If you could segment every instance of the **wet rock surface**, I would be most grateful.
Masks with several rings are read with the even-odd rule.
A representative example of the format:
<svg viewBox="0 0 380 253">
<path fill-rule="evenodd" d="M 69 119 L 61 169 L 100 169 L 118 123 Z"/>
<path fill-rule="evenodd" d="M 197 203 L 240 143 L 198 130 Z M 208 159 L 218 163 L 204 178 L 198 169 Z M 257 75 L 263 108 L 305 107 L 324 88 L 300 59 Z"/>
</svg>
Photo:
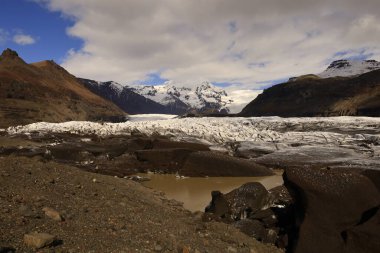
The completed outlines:
<svg viewBox="0 0 380 253">
<path fill-rule="evenodd" d="M 8 144 L 0 147 L 0 156 L 7 156 L 11 155 L 27 157 L 37 157 L 45 161 L 54 161 L 75 166 L 87 171 L 121 177 L 129 176 L 141 172 L 153 171 L 159 173 L 179 173 L 185 176 L 262 176 L 273 175 L 272 170 L 245 159 L 229 157 L 229 155 L 211 151 L 207 145 L 197 143 L 173 141 L 161 136 L 156 137 L 136 136 L 115 136 L 104 138 L 96 136 L 80 136 L 69 134 L 51 134 L 37 135 L 32 134 L 25 136 L 16 136 L 10 137 L 14 144 L 19 144 L 28 141 L 26 146 Z M 1 137 L 5 139 L 9 137 Z"/>
<path fill-rule="evenodd" d="M 306 167 L 300 168 L 294 167 L 285 170 L 284 179 L 284 186 L 279 186 L 268 191 L 259 183 L 248 183 L 226 194 L 221 193 L 216 191 L 212 192 L 212 199 L 203 216 L 204 221 L 215 220 L 231 224 L 244 233 L 262 242 L 274 244 L 280 248 L 284 248 L 288 252 L 302 253 L 307 252 L 336 252 L 380 252 L 380 244 L 377 237 L 380 232 L 379 220 L 380 216 L 380 195 L 378 181 L 379 171 L 373 170 L 364 170 L 349 168 L 322 168 Z"/>
<path fill-rule="evenodd" d="M 212 192 L 212 199 L 210 203 L 205 209 L 205 213 L 202 220 L 208 221 L 213 220 L 220 221 L 231 224 L 247 235 L 265 243 L 273 244 L 281 248 L 289 247 L 287 238 L 294 235 L 292 230 L 294 225 L 293 214 L 293 200 L 285 187 L 281 186 L 272 191 L 268 191 L 259 183 L 248 183 L 228 193 L 224 194 L 216 191 Z"/>
<path fill-rule="evenodd" d="M 292 252 L 378 252 L 380 249 L 380 243 L 376 238 L 380 232 L 379 220 L 380 214 L 380 193 L 377 186 L 367 177 L 350 169 L 345 170 L 326 168 L 322 169 L 308 168 L 291 168 L 286 170 L 284 178 L 286 187 L 293 191 L 296 205 L 295 219 L 300 222 L 296 226 L 298 236 L 294 237 Z"/>
</svg>

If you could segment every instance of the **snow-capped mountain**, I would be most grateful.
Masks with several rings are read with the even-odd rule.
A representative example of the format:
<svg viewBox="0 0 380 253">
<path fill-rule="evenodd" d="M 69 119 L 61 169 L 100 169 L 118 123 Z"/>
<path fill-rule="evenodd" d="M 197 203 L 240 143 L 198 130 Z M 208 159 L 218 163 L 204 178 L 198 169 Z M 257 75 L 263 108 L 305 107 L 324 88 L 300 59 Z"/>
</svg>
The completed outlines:
<svg viewBox="0 0 380 253">
<path fill-rule="evenodd" d="M 135 86 L 124 86 L 118 83 L 110 81 L 108 82 L 101 82 L 85 79 L 79 79 L 86 87 L 96 94 L 113 102 L 126 112 L 131 114 L 148 113 L 177 114 L 179 115 L 190 112 L 195 113 L 229 113 L 229 106 L 233 101 L 223 89 L 213 86 L 210 82 L 205 82 L 187 87 L 176 83 L 172 81 L 168 81 L 162 85 L 154 86 L 147 86 L 143 85 Z"/>
<path fill-rule="evenodd" d="M 362 74 L 375 70 L 380 69 L 380 63 L 375 60 L 363 60 L 365 61 L 357 60 L 336 60 L 338 61 L 333 61 L 328 67 L 326 70 L 319 74 L 317 75 L 322 78 L 339 77 L 337 76 L 344 77 L 353 76 Z"/>
<path fill-rule="evenodd" d="M 170 81 L 166 81 L 163 85 L 153 86 L 140 86 L 134 88 L 137 93 L 160 104 L 168 106 L 173 105 L 179 105 L 183 107 L 200 112 L 206 111 L 229 112 L 228 107 L 233 101 L 223 89 L 217 87 L 206 81 L 190 86 L 186 86 Z"/>
</svg>

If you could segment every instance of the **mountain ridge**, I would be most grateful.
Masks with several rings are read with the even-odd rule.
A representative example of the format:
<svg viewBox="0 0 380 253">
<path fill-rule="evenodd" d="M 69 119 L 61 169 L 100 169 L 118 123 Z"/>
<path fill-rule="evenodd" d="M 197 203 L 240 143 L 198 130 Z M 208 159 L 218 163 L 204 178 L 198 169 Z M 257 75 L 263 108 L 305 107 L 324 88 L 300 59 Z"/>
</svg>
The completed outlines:
<svg viewBox="0 0 380 253">
<path fill-rule="evenodd" d="M 89 89 L 95 93 L 113 102 L 130 114 L 149 113 L 175 114 L 179 115 L 187 113 L 212 113 L 225 114 L 229 112 L 228 106 L 232 101 L 224 90 L 215 86 L 208 82 L 202 82 L 189 87 L 169 81 L 161 85 L 154 86 L 150 85 L 136 85 L 124 86 L 116 82 L 111 81 L 105 82 L 101 82 L 80 78 L 78 79 Z M 134 102 L 126 101 L 133 96 Z"/>
<path fill-rule="evenodd" d="M 241 116 L 270 116 L 293 117 L 337 116 L 380 116 L 380 69 L 368 71 L 363 74 L 358 74 L 347 76 L 333 76 L 326 78 L 321 78 L 315 75 L 307 75 L 292 79 L 287 82 L 273 86 L 265 90 L 255 99 L 248 104 L 238 115 Z"/>
<path fill-rule="evenodd" d="M 115 105 L 93 93 L 78 82 L 75 77 L 53 61 L 45 61 L 28 64 L 14 51 L 6 48 L 0 57 L 0 127 L 7 127 L 12 125 L 27 124 L 39 121 L 58 122 L 73 120 L 103 120 L 118 121 L 125 118 L 125 113 Z"/>
</svg>

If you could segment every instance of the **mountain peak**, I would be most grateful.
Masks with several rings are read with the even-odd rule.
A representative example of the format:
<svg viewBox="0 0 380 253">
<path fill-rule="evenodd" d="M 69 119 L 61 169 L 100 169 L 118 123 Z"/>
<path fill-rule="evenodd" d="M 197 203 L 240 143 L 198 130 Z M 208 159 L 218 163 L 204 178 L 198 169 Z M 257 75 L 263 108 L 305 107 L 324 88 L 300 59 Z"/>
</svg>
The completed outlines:
<svg viewBox="0 0 380 253">
<path fill-rule="evenodd" d="M 327 69 L 318 75 L 319 77 L 324 78 L 336 77 L 338 76 L 343 77 L 354 76 L 366 73 L 375 70 L 380 69 L 380 62 L 379 62 L 375 60 L 354 60 L 340 59 L 342 60 L 337 60 L 332 62 L 327 68 Z"/>
<path fill-rule="evenodd" d="M 224 90 L 211 84 L 210 82 L 204 81 L 192 83 L 188 82 L 180 83 L 171 80 L 166 82 L 162 85 L 154 86 L 145 86 L 143 85 L 135 87 L 134 86 L 135 92 L 145 97 L 165 106 L 169 106 L 178 103 L 180 103 L 189 109 L 201 111 L 203 110 L 212 109 L 216 111 L 229 111 L 228 107 L 232 102 L 232 100 Z"/>
<path fill-rule="evenodd" d="M 9 58 L 19 57 L 18 53 L 15 51 L 9 48 L 8 48 L 4 50 L 1 55 L 2 58 L 11 57 Z"/>
<path fill-rule="evenodd" d="M 25 63 L 19 56 L 17 52 L 11 49 L 7 48 L 8 49 L 4 50 L 0 56 L 0 62 L 6 62 L 4 61 L 11 62 L 16 62 Z"/>
</svg>

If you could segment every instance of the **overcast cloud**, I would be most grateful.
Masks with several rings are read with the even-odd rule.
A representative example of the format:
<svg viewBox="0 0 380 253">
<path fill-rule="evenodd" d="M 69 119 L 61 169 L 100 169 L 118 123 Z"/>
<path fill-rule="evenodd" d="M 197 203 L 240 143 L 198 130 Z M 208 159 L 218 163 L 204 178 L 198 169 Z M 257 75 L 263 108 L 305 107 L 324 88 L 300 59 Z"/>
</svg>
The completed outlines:
<svg viewBox="0 0 380 253">
<path fill-rule="evenodd" d="M 303 74 L 321 72 L 330 61 L 337 59 L 358 56 L 379 59 L 380 49 L 380 0 L 374 0 L 233 0 L 109 0 L 105 1 L 83 0 L 35 0 L 45 3 L 51 11 L 59 11 L 75 20 L 75 25 L 66 31 L 71 35 L 84 39 L 84 47 L 78 51 L 71 50 L 62 65 L 75 75 L 100 80 L 113 80 L 123 83 L 147 79 L 149 74 L 158 73 L 162 78 L 179 81 L 186 80 L 207 80 L 213 82 L 226 82 L 235 84 L 232 89 L 260 89 L 266 82 Z"/>
</svg>

